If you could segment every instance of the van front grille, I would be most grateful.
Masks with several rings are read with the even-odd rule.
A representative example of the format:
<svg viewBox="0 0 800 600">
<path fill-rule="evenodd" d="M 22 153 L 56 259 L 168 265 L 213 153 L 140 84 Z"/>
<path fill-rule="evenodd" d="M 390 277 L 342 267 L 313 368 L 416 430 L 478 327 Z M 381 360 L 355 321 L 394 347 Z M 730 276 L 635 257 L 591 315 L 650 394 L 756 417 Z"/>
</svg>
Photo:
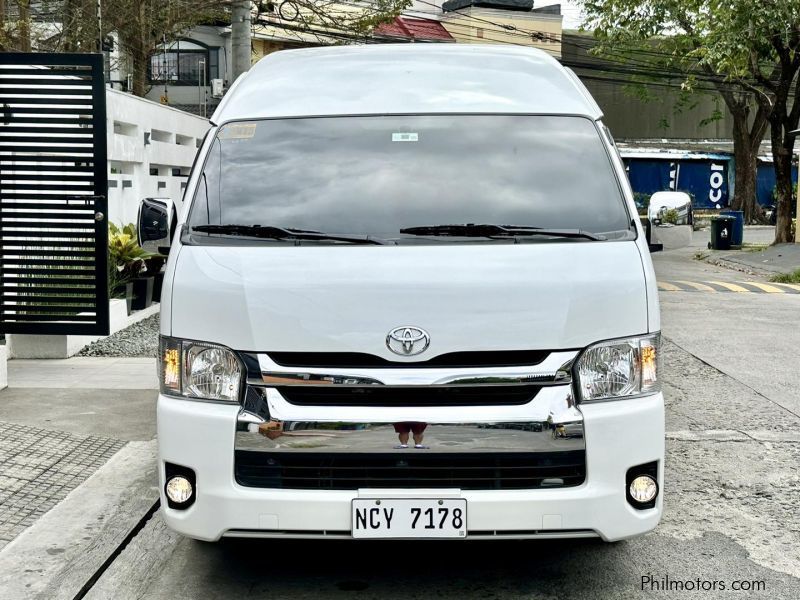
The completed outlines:
<svg viewBox="0 0 800 600">
<path fill-rule="evenodd" d="M 367 488 L 453 488 L 471 490 L 558 488 L 576 486 L 584 482 L 586 470 L 584 450 L 555 452 L 505 453 L 445 453 L 421 451 L 410 449 L 405 452 L 349 454 L 303 452 L 266 452 L 242 450 L 235 450 L 235 479 L 242 486 L 262 488 L 348 490 Z"/>
<path fill-rule="evenodd" d="M 276 389 L 290 404 L 306 406 L 469 406 L 520 405 L 530 402 L 540 390 L 541 386 L 533 385 L 422 386 L 396 387 L 375 385 L 358 387 L 338 386 L 283 386 Z"/>
<path fill-rule="evenodd" d="M 464 368 L 490 367 L 534 366 L 544 361 L 551 352 L 547 350 L 512 350 L 508 351 L 466 351 L 447 353 L 425 360 L 409 362 L 391 361 L 379 356 L 365 353 L 339 352 L 269 352 L 268 357 L 277 364 L 286 367 L 313 368 L 424 368 L 441 367 Z"/>
</svg>

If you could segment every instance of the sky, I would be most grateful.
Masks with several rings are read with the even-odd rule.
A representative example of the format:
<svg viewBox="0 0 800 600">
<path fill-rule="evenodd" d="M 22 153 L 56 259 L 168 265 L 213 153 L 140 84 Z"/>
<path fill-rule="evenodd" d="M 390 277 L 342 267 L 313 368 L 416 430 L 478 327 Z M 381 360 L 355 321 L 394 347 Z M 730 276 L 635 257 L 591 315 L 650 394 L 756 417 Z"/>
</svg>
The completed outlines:
<svg viewBox="0 0 800 600">
<path fill-rule="evenodd" d="M 581 22 L 580 15 L 580 8 L 578 3 L 574 0 L 560 0 L 562 13 L 563 15 L 563 29 L 577 29 Z M 543 2 L 543 0 L 535 0 L 533 4 L 537 7 L 543 6 L 552 2 Z M 557 3 L 559 0 L 553 0 L 553 3 Z"/>
</svg>

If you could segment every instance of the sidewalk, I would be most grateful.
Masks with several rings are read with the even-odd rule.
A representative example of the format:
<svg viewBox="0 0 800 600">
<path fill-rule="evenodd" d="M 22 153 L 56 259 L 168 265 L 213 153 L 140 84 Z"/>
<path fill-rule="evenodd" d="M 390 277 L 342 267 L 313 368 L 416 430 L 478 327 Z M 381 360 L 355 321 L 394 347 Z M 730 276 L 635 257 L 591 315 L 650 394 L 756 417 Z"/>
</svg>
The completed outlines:
<svg viewBox="0 0 800 600">
<path fill-rule="evenodd" d="M 0 557 L 14 552 L 15 540 L 102 468 L 111 459 L 130 443 L 154 445 L 155 431 L 155 404 L 157 383 L 155 358 L 100 358 L 88 357 L 59 360 L 9 360 L 8 365 L 9 388 L 0 391 Z M 153 477 L 149 468 L 146 474 L 149 480 Z M 64 544 L 75 543 L 65 538 Z M 143 476 L 137 472 L 128 476 Z M 155 501 L 155 492 L 149 502 Z M 33 563 L 29 568 L 38 569 Z"/>
<path fill-rule="evenodd" d="M 736 269 L 744 268 L 768 274 L 790 273 L 800 268 L 800 244 L 791 243 L 772 246 L 758 252 L 749 252 L 743 251 L 717 256 L 713 256 L 713 260 Z"/>
</svg>

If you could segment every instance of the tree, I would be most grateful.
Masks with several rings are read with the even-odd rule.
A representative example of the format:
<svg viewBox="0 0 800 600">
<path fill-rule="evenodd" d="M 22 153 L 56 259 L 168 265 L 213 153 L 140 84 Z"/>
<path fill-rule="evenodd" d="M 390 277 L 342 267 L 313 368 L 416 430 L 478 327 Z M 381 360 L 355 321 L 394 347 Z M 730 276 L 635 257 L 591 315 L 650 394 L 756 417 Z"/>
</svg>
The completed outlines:
<svg viewBox="0 0 800 600">
<path fill-rule="evenodd" d="M 31 52 L 31 0 L 13 0 L 9 3 L 5 0 L 0 0 L 0 51 L 10 51 Z"/>
<path fill-rule="evenodd" d="M 148 91 L 147 70 L 151 56 L 165 40 L 170 43 L 196 26 L 203 24 L 225 25 L 231 22 L 232 0 L 103 0 L 102 9 L 103 37 L 115 31 L 122 53 L 127 57 L 132 75 L 132 93 L 143 97 Z M 268 19 L 273 25 L 293 31 L 308 31 L 320 37 L 320 43 L 335 43 L 342 40 L 363 38 L 376 24 L 393 19 L 410 4 L 410 0 L 376 0 L 360 5 L 347 0 L 288 0 L 280 4 L 280 17 Z M 60 31 L 38 45 L 53 51 L 95 51 L 99 33 L 97 29 L 96 0 L 60 0 Z M 254 23 L 263 23 L 266 19 L 262 14 L 269 2 L 251 3 Z M 31 0 L 16 0 L 21 3 Z"/>
<path fill-rule="evenodd" d="M 188 30 L 195 26 L 208 23 L 223 22 L 227 19 L 226 10 L 230 4 L 229 0 L 111 0 L 104 11 L 104 28 L 117 33 L 120 47 L 130 60 L 132 77 L 132 92 L 138 96 L 144 96 L 148 92 L 147 73 L 150 57 L 164 41 L 171 42 Z"/>
<path fill-rule="evenodd" d="M 687 63 L 701 69 L 719 89 L 735 120 L 734 139 L 737 162 L 737 187 L 739 183 L 739 155 L 745 156 L 748 139 L 752 147 L 765 119 L 769 126 L 777 193 L 777 222 L 775 243 L 791 241 L 791 217 L 792 203 L 791 166 L 795 140 L 790 133 L 800 123 L 800 1 L 766 0 L 756 3 L 748 0 L 584 0 L 589 14 L 603 36 L 610 40 L 632 40 L 640 42 L 655 38 L 674 54 L 678 65 L 683 65 L 688 75 L 694 72 L 686 69 Z"/>
<path fill-rule="evenodd" d="M 274 25 L 289 34 L 293 32 L 298 34 L 298 39 L 304 39 L 301 34 L 315 38 L 319 44 L 345 43 L 354 41 L 366 42 L 371 39 L 373 31 L 379 24 L 391 21 L 411 5 L 413 0 L 371 0 L 364 2 L 354 2 L 350 0 L 289 0 L 279 4 L 276 11 L 267 10 L 271 5 L 276 6 L 271 2 L 257 2 L 256 14 L 253 21 L 260 25 Z"/>
<path fill-rule="evenodd" d="M 715 89 L 723 99 L 732 117 L 735 167 L 733 208 L 743 211 L 746 222 L 752 222 L 760 211 L 756 201 L 757 158 L 760 145 L 767 129 L 770 110 L 756 99 L 758 93 L 749 80 L 724 60 L 719 51 L 708 51 L 718 41 L 722 31 L 727 31 L 731 24 L 719 14 L 724 11 L 719 0 L 582 0 L 590 24 L 600 42 L 600 52 L 628 55 L 638 52 L 653 56 L 649 63 L 655 77 L 664 73 L 682 76 L 684 90 L 692 90 L 701 84 Z M 752 3 L 753 10 L 760 10 L 761 3 Z"/>
<path fill-rule="evenodd" d="M 0 0 L 0 52 L 5 51 L 7 44 L 7 38 L 5 18 L 6 16 L 6 0 Z"/>
<path fill-rule="evenodd" d="M 794 202 L 791 175 L 795 138 L 791 133 L 800 123 L 800 1 L 764 0 L 756 4 L 743 0 L 729 1 L 724 4 L 726 26 L 721 28 L 717 38 L 704 52 L 706 61 L 717 64 L 731 73 L 731 79 L 743 82 L 752 87 L 761 112 L 766 114 L 769 122 L 771 149 L 776 177 L 777 213 L 776 233 L 774 243 L 794 242 L 792 234 L 792 209 Z"/>
</svg>

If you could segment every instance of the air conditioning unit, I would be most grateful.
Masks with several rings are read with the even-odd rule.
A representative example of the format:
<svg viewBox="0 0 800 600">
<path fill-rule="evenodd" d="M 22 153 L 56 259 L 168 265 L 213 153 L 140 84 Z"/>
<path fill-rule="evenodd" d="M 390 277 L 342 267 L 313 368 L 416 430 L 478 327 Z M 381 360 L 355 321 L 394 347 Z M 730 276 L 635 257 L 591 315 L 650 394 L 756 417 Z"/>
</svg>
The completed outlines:
<svg viewBox="0 0 800 600">
<path fill-rule="evenodd" d="M 211 79 L 211 93 L 212 97 L 217 98 L 221 98 L 224 93 L 224 79 Z"/>
</svg>

